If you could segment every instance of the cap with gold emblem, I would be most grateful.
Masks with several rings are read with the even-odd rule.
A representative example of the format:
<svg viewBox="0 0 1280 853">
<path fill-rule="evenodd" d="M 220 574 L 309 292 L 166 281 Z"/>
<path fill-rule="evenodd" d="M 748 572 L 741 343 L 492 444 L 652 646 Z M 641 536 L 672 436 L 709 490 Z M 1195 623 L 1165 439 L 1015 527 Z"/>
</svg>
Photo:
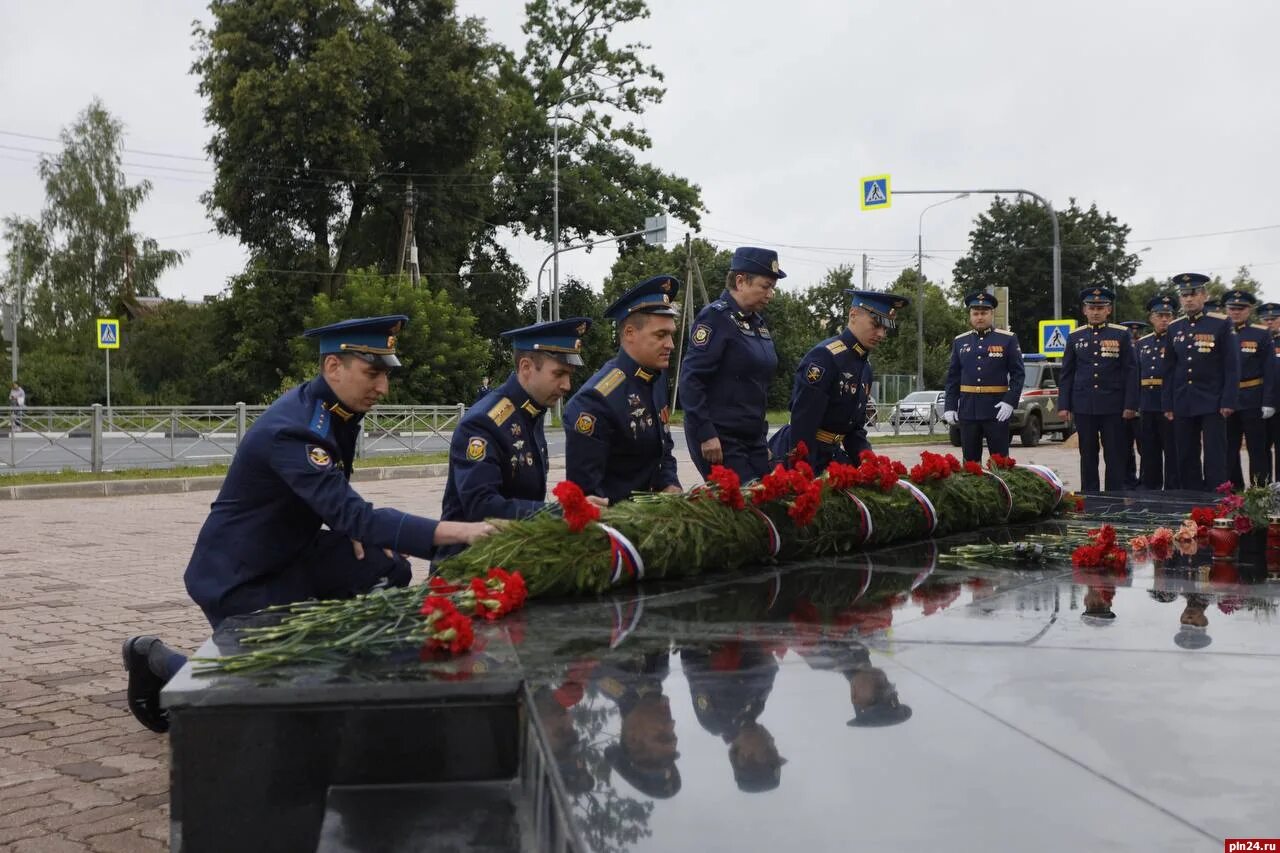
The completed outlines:
<svg viewBox="0 0 1280 853">
<path fill-rule="evenodd" d="M 883 292 L 845 289 L 844 293 L 852 298 L 851 307 L 865 310 L 878 318 L 883 325 L 890 330 L 896 328 L 897 313 L 911 303 L 907 297 L 891 293 Z"/>
<path fill-rule="evenodd" d="M 1114 302 L 1115 294 L 1111 289 L 1104 286 L 1094 286 L 1081 289 L 1079 294 L 1081 302 L 1087 305 L 1110 305 Z"/>
<path fill-rule="evenodd" d="M 398 367 L 402 364 L 396 356 L 396 338 L 409 321 L 406 315 L 390 315 L 377 317 L 352 319 L 305 331 L 304 337 L 319 339 L 320 354 L 353 354 L 372 364 L 388 367 Z"/>
<path fill-rule="evenodd" d="M 1168 294 L 1157 294 L 1147 301 L 1146 306 L 1147 311 L 1151 313 L 1162 314 L 1172 314 L 1176 313 L 1177 303 L 1176 299 L 1172 296 Z"/>
<path fill-rule="evenodd" d="M 964 298 L 964 305 L 968 308 L 980 308 L 993 309 L 998 306 L 999 302 L 995 295 L 984 290 L 979 290 L 967 294 Z"/>
<path fill-rule="evenodd" d="M 502 332 L 501 336 L 511 341 L 514 349 L 547 353 L 572 366 L 582 366 L 584 363 L 580 356 L 582 345 L 582 339 L 590 329 L 592 321 L 584 317 L 575 317 L 558 320 L 553 320 Z"/>
<path fill-rule="evenodd" d="M 783 279 L 787 275 L 779 267 L 777 251 L 755 247 L 738 247 L 733 254 L 729 271 L 772 277 L 776 279 Z"/>
<path fill-rule="evenodd" d="M 631 288 L 606 309 L 604 313 L 607 318 L 620 322 L 636 312 L 666 316 L 676 316 L 678 312 L 673 302 L 681 286 L 681 282 L 672 275 L 658 275 L 650 278 Z"/>
<path fill-rule="evenodd" d="M 1180 294 L 1191 293 L 1197 290 L 1205 287 L 1210 280 L 1208 276 L 1198 273 L 1183 273 L 1173 277 L 1172 282 L 1176 287 Z"/>
</svg>

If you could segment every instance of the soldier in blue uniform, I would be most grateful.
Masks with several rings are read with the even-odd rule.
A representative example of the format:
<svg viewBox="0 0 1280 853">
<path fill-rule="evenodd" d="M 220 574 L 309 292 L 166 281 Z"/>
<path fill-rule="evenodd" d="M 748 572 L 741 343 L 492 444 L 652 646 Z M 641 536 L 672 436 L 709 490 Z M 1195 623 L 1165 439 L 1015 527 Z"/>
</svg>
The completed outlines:
<svg viewBox="0 0 1280 853">
<path fill-rule="evenodd" d="M 586 382 L 565 408 L 566 452 L 566 477 L 590 495 L 597 495 L 613 503 L 630 498 L 633 492 L 681 492 L 669 423 L 667 371 L 674 344 L 677 311 L 672 302 L 681 284 L 673 276 L 661 275 L 649 279 L 627 291 L 606 310 L 605 315 L 619 325 L 620 351 Z"/>
<path fill-rule="evenodd" d="M 1107 323 L 1114 299 L 1114 293 L 1107 287 L 1089 287 L 1080 292 L 1087 324 L 1069 335 L 1060 376 L 1059 409 L 1062 417 L 1074 417 L 1079 440 L 1082 488 L 1086 491 L 1098 491 L 1098 440 L 1101 435 L 1106 472 L 1104 483 L 1107 491 L 1125 489 L 1126 420 L 1136 417 L 1139 402 L 1138 368 L 1131 333 L 1124 325 Z"/>
<path fill-rule="evenodd" d="M 1250 315 L 1257 300 L 1253 294 L 1239 289 L 1227 292 L 1223 298 L 1229 318 L 1235 331 L 1240 354 L 1240 370 L 1238 404 L 1235 411 L 1226 419 L 1227 449 L 1226 453 L 1228 474 L 1235 489 L 1243 489 L 1246 483 L 1241 464 L 1241 444 L 1243 439 L 1249 455 L 1249 483 L 1254 485 L 1270 482 L 1272 478 L 1272 466 L 1267 453 L 1267 426 L 1265 422 L 1276 413 L 1271 401 L 1275 390 L 1274 356 L 1270 330 L 1263 324 L 1250 324 Z"/>
<path fill-rule="evenodd" d="M 362 416 L 387 393 L 389 370 L 400 365 L 395 353 L 395 337 L 409 318 L 398 315 L 345 321 L 304 333 L 318 339 L 322 359 L 320 376 L 284 394 L 259 417 L 245 435 L 200 534 L 185 573 L 186 588 L 214 628 L 231 616 L 304 600 L 349 598 L 383 585 L 405 586 L 412 576 L 404 554 L 431 559 L 439 546 L 467 543 L 494 530 L 490 525 L 438 522 L 390 508 L 375 508 L 348 484 Z M 159 691 L 186 660 L 155 637 L 134 637 L 124 643 L 123 655 L 129 675 L 129 707 L 142 724 L 155 731 L 168 730 L 167 714 L 159 707 Z"/>
<path fill-rule="evenodd" d="M 619 740 L 605 749 L 604 754 L 611 767 L 639 792 L 656 799 L 671 798 L 681 789 L 681 779 L 676 762 L 679 756 L 677 735 L 668 697 L 663 694 L 663 682 L 669 671 L 669 652 L 659 651 L 640 654 L 626 660 L 602 662 L 593 672 L 593 683 L 601 693 L 616 703 L 620 717 Z"/>
<path fill-rule="evenodd" d="M 685 413 L 685 436 L 692 461 L 705 479 L 714 465 L 721 464 L 737 472 L 744 483 L 762 476 L 769 471 L 768 426 L 766 417 L 768 388 L 779 364 L 771 333 L 761 313 L 771 300 L 778 281 L 787 275 L 779 268 L 777 253 L 764 248 L 742 247 L 734 252 L 724 292 L 696 316 L 689 333 L 689 343 L 679 371 L 679 399 Z"/>
<path fill-rule="evenodd" d="M 852 298 L 846 327 L 839 335 L 823 341 L 808 352 L 797 367 L 790 404 L 790 423 L 776 432 L 769 442 L 771 457 L 775 460 L 785 459 L 802 440 L 808 449 L 807 462 L 820 474 L 832 460 L 856 464 L 859 454 L 870 447 L 866 434 L 866 408 L 872 381 L 869 355 L 896 326 L 896 313 L 910 303 L 908 299 L 895 294 L 870 291 L 845 290 Z"/>
<path fill-rule="evenodd" d="M 705 648 L 682 648 L 681 653 L 682 668 L 689 685 L 696 717 L 706 731 L 721 738 L 729 747 L 729 759 L 739 790 L 750 793 L 773 790 L 780 784 L 781 770 L 786 761 L 779 753 L 772 735 L 759 721 L 777 674 L 778 665 L 772 653 L 759 642 L 740 638 L 711 644 Z"/>
<path fill-rule="evenodd" d="M 1266 374 L 1274 377 L 1270 406 L 1280 410 L 1280 352 L 1280 303 L 1268 302 L 1258 306 L 1257 315 L 1260 321 L 1267 327 L 1271 337 L 1268 351 L 1271 367 Z M 1268 456 L 1273 462 L 1272 477 L 1273 481 L 1280 481 L 1280 417 L 1272 417 L 1266 420 Z"/>
<path fill-rule="evenodd" d="M 518 519 L 531 515 L 545 503 L 549 461 L 543 423 L 543 414 L 569 391 L 574 368 L 581 366 L 581 339 L 591 327 L 590 319 L 577 317 L 532 325 L 501 333 L 512 342 L 514 371 L 502 386 L 480 399 L 466 414 L 452 434 L 448 475 L 442 508 L 443 520 L 478 521 L 491 518 Z M 437 558 L 444 559 L 462 548 L 441 549 Z M 590 501 L 604 507 L 608 502 L 591 496 Z"/>
<path fill-rule="evenodd" d="M 1237 408 L 1239 388 L 1239 349 L 1231 322 L 1223 315 L 1205 313 L 1203 309 L 1208 277 L 1198 273 L 1184 273 L 1174 277 L 1184 314 L 1169 326 L 1169 344 L 1166 348 L 1163 400 L 1166 418 L 1173 422 L 1180 461 L 1179 485 L 1183 489 L 1211 491 L 1227 480 L 1225 419 Z"/>
<path fill-rule="evenodd" d="M 1148 301 L 1146 306 L 1153 331 L 1139 339 L 1136 346 L 1139 366 L 1139 402 L 1141 437 L 1140 447 L 1142 455 L 1141 485 L 1148 490 L 1178 489 L 1178 461 L 1175 449 L 1173 424 L 1164 417 L 1163 394 L 1165 350 L 1169 342 L 1167 331 L 1175 313 L 1176 299 L 1168 294 L 1158 294 Z"/>
<path fill-rule="evenodd" d="M 1141 453 L 1141 411 L 1138 416 L 1124 422 L 1126 432 L 1125 475 L 1125 487 L 1131 489 L 1139 488 L 1140 483 L 1138 463 Z M 1144 334 L 1149 324 L 1142 321 L 1130 320 L 1119 323 L 1130 330 L 1136 353 L 1137 342 Z"/>
<path fill-rule="evenodd" d="M 981 462 L 984 435 L 990 453 L 1008 455 L 1010 439 L 1008 421 L 1021 396 L 1025 377 L 1023 359 L 1016 336 L 1011 331 L 992 328 L 997 297 L 984 291 L 976 291 L 964 297 L 972 329 L 955 337 L 945 384 L 944 418 L 949 425 L 959 424 L 964 461 Z"/>
</svg>

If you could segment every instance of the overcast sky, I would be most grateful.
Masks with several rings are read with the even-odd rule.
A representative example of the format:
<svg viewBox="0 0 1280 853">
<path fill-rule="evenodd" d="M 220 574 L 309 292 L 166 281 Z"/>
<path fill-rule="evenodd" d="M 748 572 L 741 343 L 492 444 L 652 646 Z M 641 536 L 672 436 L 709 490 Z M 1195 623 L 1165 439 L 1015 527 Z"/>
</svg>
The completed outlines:
<svg viewBox="0 0 1280 853">
<path fill-rule="evenodd" d="M 1280 172 L 1273 153 L 1280 135 L 1279 5 L 1253 0 L 1198 2 L 866 2 L 731 0 L 650 0 L 652 18 L 616 34 L 653 45 L 648 57 L 666 74 L 667 99 L 642 119 L 655 143 L 642 157 L 701 185 L 708 208 L 702 233 L 726 247 L 749 244 L 778 247 L 789 285 L 805 287 L 832 266 L 870 256 L 869 282 L 882 287 L 914 260 L 919 212 L 938 197 L 898 196 L 890 211 L 859 212 L 857 182 L 860 176 L 889 172 L 897 189 L 1026 187 L 1064 208 L 1072 196 L 1111 212 L 1132 227 L 1131 249 L 1143 251 L 1139 278 L 1193 270 L 1230 277 L 1240 264 L 1249 264 L 1270 298 L 1280 298 Z M 192 75 L 192 19 L 208 17 L 204 4 L 187 0 L 0 0 L 0 214 L 37 215 L 44 200 L 31 149 L 52 151 L 56 144 L 11 134 L 53 137 L 96 95 L 126 125 L 128 149 L 199 158 L 208 135 Z M 150 177 L 155 188 L 134 225 L 167 247 L 191 250 L 187 262 L 160 282 L 165 296 L 193 298 L 220 291 L 245 260 L 237 241 L 214 235 L 198 196 L 209 185 L 207 162 L 126 153 L 130 177 Z M 923 220 L 927 275 L 948 280 L 974 218 L 991 198 L 973 196 L 931 210 Z M 518 48 L 523 4 L 514 0 L 461 0 L 460 10 L 486 19 L 495 37 Z M 564 255 L 561 275 L 578 274 L 598 287 L 612 262 L 612 251 Z M 532 279 L 549 247 L 525 237 L 509 245 Z"/>
</svg>

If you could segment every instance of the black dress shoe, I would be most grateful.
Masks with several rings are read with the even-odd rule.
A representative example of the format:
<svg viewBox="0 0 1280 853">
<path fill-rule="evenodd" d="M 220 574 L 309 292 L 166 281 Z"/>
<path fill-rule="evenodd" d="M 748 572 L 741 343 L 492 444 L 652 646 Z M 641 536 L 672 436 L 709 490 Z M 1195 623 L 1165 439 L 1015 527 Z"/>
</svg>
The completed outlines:
<svg viewBox="0 0 1280 853">
<path fill-rule="evenodd" d="M 169 731 L 168 713 L 160 705 L 160 692 L 167 680 L 154 671 L 150 662 L 150 652 L 157 646 L 163 648 L 163 644 L 158 638 L 150 636 L 136 636 L 125 641 L 122 648 L 123 663 L 128 676 L 128 705 L 135 718 L 144 726 L 153 732 L 162 733 Z"/>
</svg>

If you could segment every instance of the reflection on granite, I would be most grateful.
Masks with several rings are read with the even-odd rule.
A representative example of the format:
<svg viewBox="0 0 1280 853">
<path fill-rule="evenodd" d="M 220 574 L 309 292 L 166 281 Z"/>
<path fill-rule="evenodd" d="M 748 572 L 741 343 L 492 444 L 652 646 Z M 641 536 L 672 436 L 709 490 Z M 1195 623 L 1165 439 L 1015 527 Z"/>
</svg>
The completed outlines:
<svg viewBox="0 0 1280 853">
<path fill-rule="evenodd" d="M 757 850 L 782 844 L 803 850 L 896 849 L 915 844 L 958 850 L 1005 849 L 1012 839 L 1043 849 L 1209 849 L 1231 834 L 1277 834 L 1268 781 L 1280 751 L 1244 733 L 1280 715 L 1280 695 L 1259 680 L 1276 666 L 1280 651 L 1274 620 L 1280 585 L 1268 582 L 1259 536 L 1245 537 L 1236 562 L 1178 556 L 1157 567 L 1148 560 L 1120 572 L 1076 571 L 1063 562 L 1014 569 L 955 569 L 936 557 L 957 544 L 1016 541 L 1030 532 L 1062 532 L 1062 521 L 883 549 L 847 559 L 619 594 L 589 601 L 536 604 L 519 617 L 516 648 L 565 786 L 578 836 L 589 850 Z M 1212 780 L 1231 796 L 1205 796 L 1192 778 Z M 1133 518 L 1124 501 L 1111 499 L 1102 515 Z M 1166 501 L 1170 513 L 1205 502 Z M 1192 754 L 1180 772 L 1167 756 Z M 1071 803 L 1089 804 L 1088 820 L 1072 812 Z"/>
</svg>

